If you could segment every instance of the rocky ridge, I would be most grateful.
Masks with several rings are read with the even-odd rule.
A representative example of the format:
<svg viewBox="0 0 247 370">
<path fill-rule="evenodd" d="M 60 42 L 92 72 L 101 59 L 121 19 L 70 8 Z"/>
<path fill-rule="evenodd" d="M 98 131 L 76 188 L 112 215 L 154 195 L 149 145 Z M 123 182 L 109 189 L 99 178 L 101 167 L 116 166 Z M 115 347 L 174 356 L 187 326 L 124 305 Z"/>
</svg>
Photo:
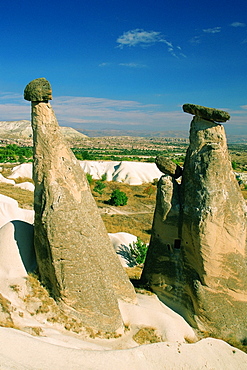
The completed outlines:
<svg viewBox="0 0 247 370">
<path fill-rule="evenodd" d="M 33 131 L 32 132 L 31 122 L 28 120 L 21 120 L 17 121 L 0 121 L 0 142 L 3 141 L 3 142 L 7 141 L 10 143 L 14 143 L 19 144 L 17 143 L 28 145 L 32 145 Z M 74 141 L 78 141 L 87 139 L 87 136 L 70 127 L 60 127 L 61 131 L 65 138 L 69 143 L 73 143 Z"/>
</svg>

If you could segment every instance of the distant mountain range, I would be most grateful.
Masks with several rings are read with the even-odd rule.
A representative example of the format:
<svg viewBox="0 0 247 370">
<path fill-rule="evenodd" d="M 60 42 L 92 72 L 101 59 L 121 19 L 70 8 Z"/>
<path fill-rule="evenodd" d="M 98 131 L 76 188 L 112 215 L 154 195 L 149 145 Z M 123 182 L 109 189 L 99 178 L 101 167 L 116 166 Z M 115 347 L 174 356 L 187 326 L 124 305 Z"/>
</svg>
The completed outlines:
<svg viewBox="0 0 247 370">
<path fill-rule="evenodd" d="M 170 131 L 148 131 L 126 130 L 106 130 L 108 129 L 102 130 L 91 130 L 77 129 L 88 137 L 102 137 L 115 136 L 115 137 L 119 136 L 140 137 L 150 138 L 154 137 L 167 138 L 175 139 L 173 138 L 189 139 L 189 131 L 184 131 L 180 130 L 176 131 L 168 130 Z M 227 134 L 227 139 L 229 143 L 243 143 L 243 144 L 247 143 L 247 135 L 235 135 Z"/>
<path fill-rule="evenodd" d="M 0 121 L 0 142 L 5 143 L 20 143 L 28 145 L 28 144 L 32 143 L 32 138 L 33 134 L 31 124 L 31 122 L 27 120 L 21 120 L 19 121 Z M 67 140 L 71 143 L 79 141 L 83 139 L 87 138 L 87 136 L 70 127 L 61 127 L 61 130 Z"/>
<path fill-rule="evenodd" d="M 190 135 L 188 131 L 149 131 L 124 130 L 87 130 L 79 129 L 77 130 L 71 127 L 60 126 L 61 129 L 67 141 L 73 146 L 73 144 L 79 144 L 81 140 L 85 141 L 85 139 L 90 140 L 90 137 L 117 137 L 121 136 L 130 137 L 139 137 L 150 138 L 155 137 L 177 139 L 188 139 Z M 31 122 L 27 120 L 21 120 L 17 121 L 0 121 L 0 143 L 5 144 L 14 143 L 24 145 L 32 145 L 32 133 Z M 244 144 L 247 143 L 247 135 L 227 135 L 228 143 L 240 143 Z"/>
<path fill-rule="evenodd" d="M 108 130 L 107 129 L 101 130 L 89 130 L 79 129 L 77 130 L 81 132 L 84 134 L 89 137 L 99 137 L 116 136 L 114 137 L 121 136 L 142 137 L 160 137 L 165 138 L 163 137 L 170 138 L 189 138 L 189 132 L 185 131 L 149 131 L 127 130 L 112 130 L 114 129 Z"/>
</svg>

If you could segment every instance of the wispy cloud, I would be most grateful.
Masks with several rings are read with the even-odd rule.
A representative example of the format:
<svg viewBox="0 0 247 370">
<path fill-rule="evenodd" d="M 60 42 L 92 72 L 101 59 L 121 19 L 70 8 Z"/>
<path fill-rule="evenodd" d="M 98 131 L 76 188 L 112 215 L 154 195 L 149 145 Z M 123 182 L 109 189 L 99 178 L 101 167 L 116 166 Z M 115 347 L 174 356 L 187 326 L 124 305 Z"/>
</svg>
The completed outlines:
<svg viewBox="0 0 247 370">
<path fill-rule="evenodd" d="M 213 34 L 221 32 L 221 27 L 213 27 L 215 28 L 211 28 L 203 29 L 204 34 L 205 33 L 208 33 Z"/>
<path fill-rule="evenodd" d="M 192 44 L 200 44 L 201 42 L 201 37 L 199 36 L 195 36 L 193 37 L 188 41 Z"/>
<path fill-rule="evenodd" d="M 168 52 L 172 55 L 176 57 L 178 57 L 178 53 L 179 54 L 183 56 L 185 55 L 177 51 L 182 49 L 179 47 L 174 47 L 174 45 L 163 36 L 161 32 L 153 31 L 146 31 L 142 29 L 134 29 L 123 33 L 116 41 L 119 45 L 117 47 L 122 49 L 127 46 L 128 47 L 134 47 L 138 46 L 144 48 L 150 47 L 151 46 L 157 43 L 161 43 L 165 44 L 168 48 Z"/>
<path fill-rule="evenodd" d="M 133 63 L 134 62 L 130 63 L 119 63 L 119 66 L 129 67 L 130 68 L 146 68 L 147 66 L 143 64 L 137 63 Z"/>
<path fill-rule="evenodd" d="M 30 103 L 24 100 L 23 95 L 9 92 L 5 93 L 0 93 L 0 120 L 4 120 L 8 121 L 15 120 L 30 119 Z"/>
<path fill-rule="evenodd" d="M 188 129 L 188 124 L 180 110 L 167 112 L 163 111 L 162 107 L 156 104 L 143 104 L 137 101 L 127 100 L 118 100 L 101 98 L 87 97 L 59 97 L 53 100 L 53 107 L 59 120 L 60 124 L 77 128 L 91 129 L 116 128 L 120 128 L 124 129 L 128 127 L 133 129 L 144 130 L 169 130 L 172 124 L 176 129 Z"/>
<path fill-rule="evenodd" d="M 119 48 L 123 48 L 125 46 L 137 46 L 146 47 L 158 42 L 167 42 L 162 36 L 160 32 L 152 31 L 145 31 L 142 29 L 134 29 L 136 30 L 131 30 L 123 33 L 116 41 L 119 45 L 118 46 Z"/>
<path fill-rule="evenodd" d="M 230 24 L 232 25 L 231 26 L 236 28 L 239 27 L 244 27 L 247 25 L 245 23 L 239 22 L 234 22 Z"/>
<path fill-rule="evenodd" d="M 133 62 L 117 63 L 104 62 L 97 65 L 100 67 L 116 67 L 116 66 L 132 68 L 145 68 L 149 67 L 145 64 Z"/>
<path fill-rule="evenodd" d="M 189 130 L 189 126 L 192 116 L 183 114 L 180 106 L 172 110 L 166 110 L 162 105 L 154 104 L 143 104 L 137 101 L 131 100 L 121 100 L 91 97 L 83 97 L 61 96 L 53 99 L 51 103 L 59 122 L 60 126 L 70 126 L 79 129 L 88 129 L 92 130 L 109 129 L 128 129 L 142 131 L 148 130 L 155 131 L 180 130 Z M 4 120 L 8 121 L 26 119 L 30 120 L 30 103 L 25 101 L 21 95 L 5 94 L 0 94 L 0 120 Z M 231 115 L 231 122 L 227 123 L 227 127 L 232 127 L 232 131 L 238 125 L 246 126 L 247 109 L 247 105 L 243 105 L 239 110 L 233 111 L 228 110 Z"/>
<path fill-rule="evenodd" d="M 102 62 L 104 63 L 100 63 L 99 66 L 100 67 L 106 67 L 111 66 L 112 63 L 108 62 Z"/>
</svg>

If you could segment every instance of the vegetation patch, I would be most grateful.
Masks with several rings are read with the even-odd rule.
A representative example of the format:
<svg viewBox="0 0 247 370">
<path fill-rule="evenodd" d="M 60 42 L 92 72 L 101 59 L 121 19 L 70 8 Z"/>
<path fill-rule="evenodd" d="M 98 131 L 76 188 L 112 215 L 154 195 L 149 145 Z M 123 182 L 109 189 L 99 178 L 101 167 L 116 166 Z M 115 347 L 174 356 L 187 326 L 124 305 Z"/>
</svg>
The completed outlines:
<svg viewBox="0 0 247 370">
<path fill-rule="evenodd" d="M 128 200 L 128 198 L 125 192 L 118 190 L 120 189 L 114 189 L 112 193 L 110 198 L 108 202 L 110 205 L 117 206 L 123 206 L 127 204 Z"/>
<path fill-rule="evenodd" d="M 0 326 L 14 328 L 14 323 L 11 317 L 11 310 L 12 312 L 11 306 L 11 302 L 8 300 L 0 293 Z"/>
<path fill-rule="evenodd" d="M 4 183 L 0 183 L 0 194 L 10 197 L 14 199 L 18 202 L 19 207 L 29 209 L 33 209 L 34 196 L 33 192 L 17 187 L 14 187 L 14 185 Z"/>
<path fill-rule="evenodd" d="M 142 241 L 139 237 L 137 237 L 137 241 L 132 243 L 133 244 L 129 244 L 130 250 L 131 253 L 135 260 L 136 260 L 137 264 L 144 264 L 145 261 L 148 248 L 147 244 Z"/>
<path fill-rule="evenodd" d="M 133 336 L 133 340 L 139 344 L 141 345 L 146 344 L 162 342 L 163 341 L 160 335 L 157 334 L 156 329 L 155 329 L 151 327 L 144 327 L 146 328 L 142 328 Z"/>
</svg>

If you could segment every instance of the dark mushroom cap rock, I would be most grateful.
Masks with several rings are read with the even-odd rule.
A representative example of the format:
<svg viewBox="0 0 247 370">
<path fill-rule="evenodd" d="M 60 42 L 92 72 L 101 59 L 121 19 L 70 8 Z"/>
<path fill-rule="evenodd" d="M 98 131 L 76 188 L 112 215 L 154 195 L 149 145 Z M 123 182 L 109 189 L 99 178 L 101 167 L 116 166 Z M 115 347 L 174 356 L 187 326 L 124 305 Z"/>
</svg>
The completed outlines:
<svg viewBox="0 0 247 370">
<path fill-rule="evenodd" d="M 30 101 L 41 101 L 39 102 L 45 101 L 52 100 L 52 90 L 49 81 L 44 78 L 39 78 L 31 81 L 26 87 L 24 91 L 24 99 Z"/>
<path fill-rule="evenodd" d="M 156 157 L 155 162 L 156 165 L 160 171 L 176 179 L 177 178 L 179 178 L 182 174 L 183 170 L 180 166 L 176 164 L 171 160 L 164 156 L 161 155 Z"/>
<path fill-rule="evenodd" d="M 183 107 L 183 111 L 187 113 L 189 113 L 204 119 L 207 120 L 217 122 L 225 122 L 230 119 L 230 116 L 228 112 L 220 110 L 214 108 L 210 108 L 198 105 L 190 104 L 184 104 Z"/>
</svg>

